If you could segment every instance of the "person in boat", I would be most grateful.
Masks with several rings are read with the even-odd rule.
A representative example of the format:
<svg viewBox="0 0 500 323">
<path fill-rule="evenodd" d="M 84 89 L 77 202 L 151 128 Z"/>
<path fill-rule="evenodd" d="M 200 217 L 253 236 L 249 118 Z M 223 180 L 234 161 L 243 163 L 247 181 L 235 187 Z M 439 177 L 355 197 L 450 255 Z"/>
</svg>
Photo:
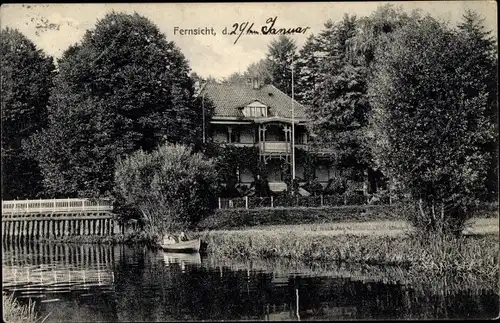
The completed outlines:
<svg viewBox="0 0 500 323">
<path fill-rule="evenodd" d="M 186 241 L 188 241 L 189 240 L 187 236 L 184 232 L 181 232 L 179 236 L 179 242 Z"/>
<path fill-rule="evenodd" d="M 173 244 L 177 243 L 176 239 L 171 235 L 167 234 L 168 235 L 165 235 L 163 239 L 163 243 L 164 245 L 167 244 Z"/>
</svg>

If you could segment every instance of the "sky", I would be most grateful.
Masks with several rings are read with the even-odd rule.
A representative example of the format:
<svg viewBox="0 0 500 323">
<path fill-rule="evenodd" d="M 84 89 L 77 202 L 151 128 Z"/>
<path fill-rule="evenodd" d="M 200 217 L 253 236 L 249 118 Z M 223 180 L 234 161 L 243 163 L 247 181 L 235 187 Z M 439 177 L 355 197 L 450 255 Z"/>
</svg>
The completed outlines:
<svg viewBox="0 0 500 323">
<path fill-rule="evenodd" d="M 118 12 L 137 13 L 146 17 L 156 24 L 169 40 L 176 43 L 188 60 L 193 71 L 204 78 L 210 76 L 220 79 L 236 72 L 244 72 L 248 65 L 265 57 L 268 44 L 279 36 L 267 35 L 242 35 L 235 44 L 236 35 L 223 35 L 223 29 L 233 30 L 233 24 L 255 23 L 252 29 L 261 30 L 261 26 L 267 26 L 266 20 L 277 16 L 274 28 L 307 28 L 305 32 L 291 36 L 296 42 L 299 48 L 310 34 L 318 34 L 327 20 L 340 21 L 345 13 L 359 16 L 369 16 L 378 6 L 389 2 L 279 2 L 273 3 L 146 3 L 56 4 L 7 4 L 0 7 L 0 24 L 2 29 L 7 26 L 20 31 L 48 54 L 58 59 L 70 45 L 80 42 L 86 30 L 94 28 L 97 21 L 113 10 Z M 472 9 L 482 15 L 485 26 L 497 36 L 497 6 L 495 1 L 476 1 L 427 1 L 391 2 L 407 11 L 420 9 L 453 25 L 459 22 L 465 9 Z M 213 29 L 216 35 L 180 35 L 179 29 L 195 29 L 199 27 Z"/>
</svg>

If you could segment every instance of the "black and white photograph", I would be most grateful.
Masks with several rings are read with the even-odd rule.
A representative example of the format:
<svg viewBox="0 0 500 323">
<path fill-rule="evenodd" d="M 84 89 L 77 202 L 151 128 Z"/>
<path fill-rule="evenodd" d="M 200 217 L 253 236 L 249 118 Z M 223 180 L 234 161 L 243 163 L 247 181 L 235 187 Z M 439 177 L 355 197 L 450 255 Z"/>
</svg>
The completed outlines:
<svg viewBox="0 0 500 323">
<path fill-rule="evenodd" d="M 1 79 L 2 310 L 3 322 L 122 322 L 408 320 L 499 319 L 500 307 L 500 237 L 499 208 L 498 45 L 497 2 L 481 1 L 447 1 L 132 3 L 5 3 L 0 6 Z"/>
</svg>

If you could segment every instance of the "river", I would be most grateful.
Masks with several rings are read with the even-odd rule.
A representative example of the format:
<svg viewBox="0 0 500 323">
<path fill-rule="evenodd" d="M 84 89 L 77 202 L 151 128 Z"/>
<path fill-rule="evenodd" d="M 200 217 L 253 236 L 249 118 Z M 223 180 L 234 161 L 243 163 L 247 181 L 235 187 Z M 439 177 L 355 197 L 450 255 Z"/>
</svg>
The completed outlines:
<svg viewBox="0 0 500 323">
<path fill-rule="evenodd" d="M 349 268 L 334 264 L 297 264 L 280 261 L 240 261 L 232 259 L 216 259 L 210 256 L 197 254 L 189 255 L 167 253 L 138 246 L 2 243 L 3 290 L 15 296 L 23 305 L 33 300 L 38 314 L 48 322 L 63 322 L 102 321 L 111 322 L 134 321 L 228 320 L 319 320 L 358 319 L 400 319 L 493 318 L 499 313 L 499 294 L 494 288 L 470 287 L 462 282 L 432 282 L 420 286 L 403 283 L 405 272 L 400 269 L 353 267 Z"/>
</svg>

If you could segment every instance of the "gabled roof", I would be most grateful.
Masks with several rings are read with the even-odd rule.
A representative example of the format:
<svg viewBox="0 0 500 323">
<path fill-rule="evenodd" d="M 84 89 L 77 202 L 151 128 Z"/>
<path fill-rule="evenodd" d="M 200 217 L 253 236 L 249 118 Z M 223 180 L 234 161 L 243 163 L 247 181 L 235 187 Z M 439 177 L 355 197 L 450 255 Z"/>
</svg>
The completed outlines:
<svg viewBox="0 0 500 323">
<path fill-rule="evenodd" d="M 213 118 L 235 117 L 240 118 L 244 118 L 241 108 L 255 101 L 258 101 L 269 107 L 268 116 L 272 117 L 291 118 L 292 99 L 287 95 L 272 85 L 266 85 L 258 89 L 254 89 L 250 86 L 246 85 L 230 84 L 221 84 L 213 82 L 208 82 L 203 87 L 200 94 L 205 95 L 212 100 L 215 106 Z M 306 111 L 306 107 L 294 100 L 294 118 L 305 120 L 307 119 Z"/>
</svg>

